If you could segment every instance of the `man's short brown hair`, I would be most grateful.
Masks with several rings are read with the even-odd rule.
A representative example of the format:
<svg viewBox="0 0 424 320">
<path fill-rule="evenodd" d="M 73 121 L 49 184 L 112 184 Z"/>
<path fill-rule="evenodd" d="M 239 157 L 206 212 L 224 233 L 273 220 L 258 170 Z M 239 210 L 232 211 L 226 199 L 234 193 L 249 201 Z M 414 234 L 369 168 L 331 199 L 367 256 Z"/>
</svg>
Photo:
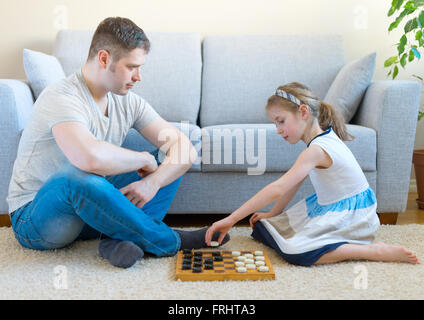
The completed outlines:
<svg viewBox="0 0 424 320">
<path fill-rule="evenodd" d="M 105 50 L 109 52 L 115 61 L 117 61 L 124 56 L 130 51 L 136 48 L 142 48 L 148 53 L 150 49 L 150 43 L 143 30 L 130 20 L 126 18 L 116 17 L 110 17 L 102 21 L 98 26 L 93 36 L 89 51 L 88 60 L 90 60 L 96 56 L 100 50 Z"/>
</svg>

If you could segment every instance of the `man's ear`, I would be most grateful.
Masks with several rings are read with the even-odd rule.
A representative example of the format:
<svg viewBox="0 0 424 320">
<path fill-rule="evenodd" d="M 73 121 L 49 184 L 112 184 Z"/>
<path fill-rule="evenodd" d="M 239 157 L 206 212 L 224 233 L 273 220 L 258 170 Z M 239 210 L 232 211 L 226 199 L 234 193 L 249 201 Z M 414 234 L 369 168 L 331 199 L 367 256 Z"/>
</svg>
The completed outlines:
<svg viewBox="0 0 424 320">
<path fill-rule="evenodd" d="M 99 50 L 98 53 L 98 61 L 100 65 L 103 69 L 106 69 L 108 64 L 110 63 L 112 58 L 111 57 L 110 53 L 106 50 Z"/>
</svg>

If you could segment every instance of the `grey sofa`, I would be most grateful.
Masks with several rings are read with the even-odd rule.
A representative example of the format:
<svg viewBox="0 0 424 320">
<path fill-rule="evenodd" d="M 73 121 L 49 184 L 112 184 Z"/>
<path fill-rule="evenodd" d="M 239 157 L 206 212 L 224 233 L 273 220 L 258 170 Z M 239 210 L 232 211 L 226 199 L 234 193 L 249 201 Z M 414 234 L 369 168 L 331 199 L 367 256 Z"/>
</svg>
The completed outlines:
<svg viewBox="0 0 424 320">
<path fill-rule="evenodd" d="M 231 213 L 264 186 L 278 178 L 289 169 L 305 146 L 301 143 L 291 146 L 276 134 L 275 126 L 267 119 L 264 107 L 266 100 L 278 85 L 293 81 L 305 82 L 322 100 L 339 71 L 346 63 L 343 46 L 343 39 L 339 36 L 231 36 L 211 35 L 204 38 L 195 33 L 147 33 L 153 46 L 142 70 L 142 80 L 133 90 L 148 100 L 160 114 L 187 134 L 199 152 L 199 159 L 185 175 L 169 213 Z M 420 100 L 421 86 L 417 81 L 373 81 L 366 91 L 359 108 L 347 129 L 357 138 L 346 144 L 353 152 L 377 196 L 379 213 L 404 211 L 406 206 L 416 125 L 416 116 Z M 21 133 L 29 117 L 34 101 L 31 89 L 25 81 L 2 79 L 0 83 L 0 214 L 9 212 L 5 199 Z M 67 76 L 85 63 L 92 35 L 91 31 L 65 31 L 58 32 L 54 47 L 54 54 L 62 65 Z M 139 150 L 153 150 L 153 146 L 132 129 L 122 146 Z M 307 179 L 289 206 L 313 192 L 311 183 Z"/>
</svg>

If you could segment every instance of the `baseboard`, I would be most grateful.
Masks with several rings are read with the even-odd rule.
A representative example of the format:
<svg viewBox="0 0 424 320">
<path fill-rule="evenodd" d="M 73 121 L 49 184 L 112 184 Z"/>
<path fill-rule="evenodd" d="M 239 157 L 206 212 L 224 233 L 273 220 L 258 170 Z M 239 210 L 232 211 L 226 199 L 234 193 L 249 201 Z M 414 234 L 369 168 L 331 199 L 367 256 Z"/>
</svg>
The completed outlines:
<svg viewBox="0 0 424 320">
<path fill-rule="evenodd" d="M 11 223 L 10 218 L 8 214 L 0 214 L 0 227 L 10 227 L 11 225 Z"/>
<path fill-rule="evenodd" d="M 417 193 L 416 179 L 410 179 L 409 192 L 412 193 Z"/>
</svg>

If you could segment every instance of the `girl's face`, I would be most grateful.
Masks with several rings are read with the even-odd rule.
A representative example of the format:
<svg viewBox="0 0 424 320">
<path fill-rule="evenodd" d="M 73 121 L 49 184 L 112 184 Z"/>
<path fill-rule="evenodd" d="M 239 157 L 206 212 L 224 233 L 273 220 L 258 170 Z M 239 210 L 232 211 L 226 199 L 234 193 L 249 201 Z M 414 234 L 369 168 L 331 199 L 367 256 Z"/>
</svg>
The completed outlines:
<svg viewBox="0 0 424 320">
<path fill-rule="evenodd" d="M 307 122 L 302 119 L 301 112 L 294 113 L 285 109 L 280 106 L 269 106 L 267 110 L 268 117 L 274 122 L 276 126 L 277 132 L 280 135 L 287 141 L 291 144 L 296 144 L 303 136 L 304 130 Z"/>
</svg>

